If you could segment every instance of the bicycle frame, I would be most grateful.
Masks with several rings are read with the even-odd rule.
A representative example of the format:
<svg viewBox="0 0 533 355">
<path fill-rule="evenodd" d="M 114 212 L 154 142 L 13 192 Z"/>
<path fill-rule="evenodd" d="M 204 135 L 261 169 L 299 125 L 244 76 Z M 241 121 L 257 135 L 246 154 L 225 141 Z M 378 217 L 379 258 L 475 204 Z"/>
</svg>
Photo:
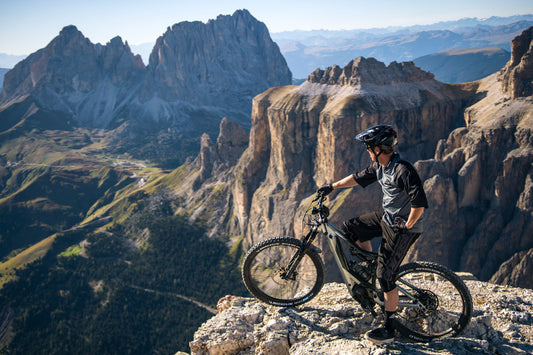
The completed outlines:
<svg viewBox="0 0 533 355">
<path fill-rule="evenodd" d="M 362 249 L 349 239 L 334 225 L 328 221 L 327 214 L 321 208 L 317 209 L 318 218 L 312 221 L 312 227 L 302 240 L 302 247 L 300 251 L 293 256 L 285 273 L 285 277 L 290 278 L 304 254 L 303 251 L 312 246 L 312 244 L 319 232 L 319 228 L 322 227 L 322 232 L 326 238 L 344 282 L 346 285 L 350 294 L 358 301 L 358 297 L 354 293 L 355 288 L 370 290 L 373 302 L 382 306 L 384 305 L 384 300 L 374 285 L 376 280 L 375 270 L 373 270 L 370 282 L 367 281 L 351 269 L 348 259 L 343 249 L 342 242 L 354 251 L 353 255 L 359 259 L 374 262 L 377 258 L 377 253 L 366 251 Z M 405 296 L 400 296 L 399 307 L 418 307 L 422 306 L 411 293 L 399 285 L 397 285 L 398 290 Z M 416 288 L 405 280 L 399 279 L 398 282 L 405 284 L 416 290 Z M 375 312 L 371 307 L 368 311 Z"/>
<path fill-rule="evenodd" d="M 322 226 L 327 240 L 343 279 L 350 291 L 350 293 L 355 285 L 359 285 L 371 289 L 375 291 L 374 285 L 361 278 L 350 269 L 348 259 L 343 249 L 341 240 L 345 242 L 350 247 L 358 251 L 356 256 L 360 257 L 367 254 L 366 259 L 374 259 L 378 256 L 376 254 L 363 251 L 354 243 L 345 236 L 332 224 L 327 220 Z M 372 275 L 373 279 L 376 276 Z"/>
<path fill-rule="evenodd" d="M 360 304 L 363 310 L 377 316 L 379 306 L 384 306 L 387 294 L 383 293 L 378 282 L 379 254 L 371 251 L 364 250 L 344 232 L 328 221 L 329 209 L 323 204 L 325 197 L 323 193 L 318 193 L 305 212 L 303 219 L 305 234 L 299 239 L 288 237 L 276 237 L 265 240 L 253 246 L 248 252 L 243 262 L 243 280 L 252 294 L 262 301 L 275 306 L 289 307 L 303 304 L 317 295 L 325 282 L 324 266 L 320 256 L 321 250 L 313 244 L 318 235 L 322 235 L 327 241 L 328 246 L 350 295 Z M 414 262 L 400 266 L 395 281 L 399 294 L 397 330 L 405 336 L 416 341 L 425 341 L 450 335 L 454 336 L 462 332 L 470 320 L 473 306 L 471 296 L 467 287 L 455 273 L 444 266 L 429 262 Z"/>
</svg>

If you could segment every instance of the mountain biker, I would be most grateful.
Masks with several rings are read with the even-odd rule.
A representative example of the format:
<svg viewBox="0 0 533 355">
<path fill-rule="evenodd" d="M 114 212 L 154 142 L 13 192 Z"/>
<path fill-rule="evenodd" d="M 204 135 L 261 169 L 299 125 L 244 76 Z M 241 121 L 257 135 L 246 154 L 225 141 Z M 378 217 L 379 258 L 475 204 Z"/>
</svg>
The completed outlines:
<svg viewBox="0 0 533 355">
<path fill-rule="evenodd" d="M 327 195 L 335 189 L 351 187 L 359 185 L 365 187 L 376 181 L 381 185 L 383 196 L 382 210 L 365 214 L 343 222 L 343 232 L 361 248 L 368 251 L 372 250 L 371 239 L 382 236 L 381 243 L 378 254 L 377 276 L 384 294 L 385 309 L 384 310 L 385 320 L 383 325 L 366 333 L 364 337 L 373 342 L 379 344 L 392 342 L 394 338 L 394 330 L 395 316 L 399 299 L 398 290 L 394 282 L 399 267 L 408 250 L 420 235 L 423 229 L 421 217 L 424 209 L 428 207 L 427 200 L 421 180 L 417 172 L 411 163 L 401 158 L 394 150 L 397 143 L 397 134 L 391 125 L 380 125 L 371 127 L 354 137 L 363 143 L 370 156 L 372 161 L 366 169 L 321 187 L 317 190 Z"/>
</svg>

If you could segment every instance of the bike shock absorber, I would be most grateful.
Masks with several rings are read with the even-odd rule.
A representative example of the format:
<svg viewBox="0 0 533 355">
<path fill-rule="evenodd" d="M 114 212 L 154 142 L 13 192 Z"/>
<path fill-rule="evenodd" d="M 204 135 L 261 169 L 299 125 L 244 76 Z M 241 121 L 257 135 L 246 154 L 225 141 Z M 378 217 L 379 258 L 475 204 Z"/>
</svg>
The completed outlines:
<svg viewBox="0 0 533 355">
<path fill-rule="evenodd" d="M 370 268 L 370 266 L 367 261 L 363 261 L 359 262 L 355 261 L 351 263 L 352 270 L 363 279 L 366 281 L 370 281 L 372 274 Z"/>
</svg>

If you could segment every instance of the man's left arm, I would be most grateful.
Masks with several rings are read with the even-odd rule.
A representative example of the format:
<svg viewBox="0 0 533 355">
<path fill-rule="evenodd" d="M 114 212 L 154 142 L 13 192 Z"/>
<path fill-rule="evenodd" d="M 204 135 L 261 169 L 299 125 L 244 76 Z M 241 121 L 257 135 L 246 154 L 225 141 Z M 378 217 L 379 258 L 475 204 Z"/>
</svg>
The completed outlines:
<svg viewBox="0 0 533 355">
<path fill-rule="evenodd" d="M 425 208 L 423 207 L 412 207 L 407 221 L 405 225 L 407 229 L 411 229 L 416 223 L 421 216 Z"/>
<path fill-rule="evenodd" d="M 406 168 L 400 180 L 402 187 L 409 195 L 411 202 L 411 210 L 405 225 L 407 229 L 411 229 L 416 223 L 428 206 L 427 198 L 423 186 L 423 184 L 415 168 L 410 164 L 406 164 L 404 167 Z"/>
</svg>

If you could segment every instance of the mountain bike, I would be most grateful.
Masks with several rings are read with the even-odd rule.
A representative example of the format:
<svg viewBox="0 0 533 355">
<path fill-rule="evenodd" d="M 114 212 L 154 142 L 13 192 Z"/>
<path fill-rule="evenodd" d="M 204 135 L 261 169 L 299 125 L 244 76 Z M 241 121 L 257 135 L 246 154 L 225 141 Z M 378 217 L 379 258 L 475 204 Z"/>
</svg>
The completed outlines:
<svg viewBox="0 0 533 355">
<path fill-rule="evenodd" d="M 324 264 L 320 256 L 321 250 L 312 243 L 320 235 L 326 237 L 337 265 L 350 294 L 364 309 L 375 317 L 379 315 L 374 308 L 384 307 L 384 298 L 376 276 L 377 262 L 377 253 L 365 251 L 347 237 L 336 227 L 328 221 L 329 209 L 324 203 L 326 199 L 324 194 L 318 192 L 304 215 L 303 223 L 307 225 L 308 231 L 301 239 L 286 237 L 277 237 L 264 240 L 252 246 L 244 258 L 242 269 L 243 281 L 250 292 L 261 301 L 271 305 L 283 307 L 294 307 L 309 301 L 318 294 L 324 283 Z M 442 265 L 430 262 L 412 262 L 400 266 L 396 280 L 399 295 L 396 328 L 402 335 L 415 341 L 427 342 L 434 339 L 458 335 L 465 329 L 471 318 L 473 308 L 471 295 L 466 285 L 453 271 Z"/>
</svg>

